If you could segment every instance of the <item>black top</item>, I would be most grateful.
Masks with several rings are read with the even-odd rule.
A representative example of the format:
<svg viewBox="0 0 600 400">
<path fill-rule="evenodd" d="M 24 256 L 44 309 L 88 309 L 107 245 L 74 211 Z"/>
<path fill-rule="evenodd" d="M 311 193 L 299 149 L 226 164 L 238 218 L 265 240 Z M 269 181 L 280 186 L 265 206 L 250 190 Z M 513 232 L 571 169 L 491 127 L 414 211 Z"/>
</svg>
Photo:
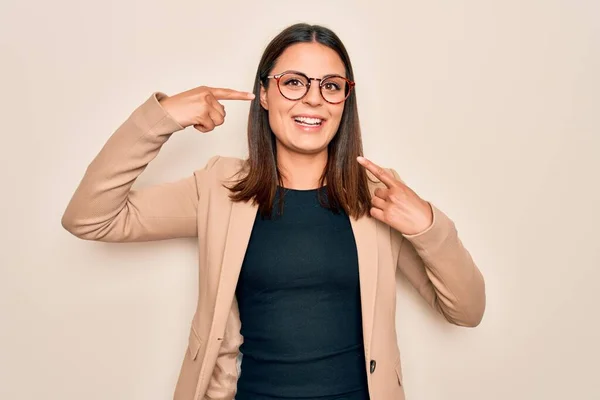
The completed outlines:
<svg viewBox="0 0 600 400">
<path fill-rule="evenodd" d="M 368 400 L 362 328 L 357 251 L 349 219 L 345 213 L 335 214 L 318 203 L 318 190 L 285 190 L 284 211 L 280 216 L 275 210 L 273 219 L 264 219 L 257 214 L 236 290 L 244 340 L 240 350 L 243 356 L 236 400 L 311 399 L 327 400 L 331 399 Z"/>
</svg>

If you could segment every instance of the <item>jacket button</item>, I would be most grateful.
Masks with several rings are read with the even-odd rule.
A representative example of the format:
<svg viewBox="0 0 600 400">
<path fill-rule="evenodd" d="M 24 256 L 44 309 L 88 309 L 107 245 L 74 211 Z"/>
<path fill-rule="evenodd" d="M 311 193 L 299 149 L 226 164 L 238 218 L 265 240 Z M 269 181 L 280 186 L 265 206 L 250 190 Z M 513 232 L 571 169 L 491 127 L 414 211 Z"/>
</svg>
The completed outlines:
<svg viewBox="0 0 600 400">
<path fill-rule="evenodd" d="M 372 375 L 375 371 L 376 367 L 376 362 L 375 360 L 371 360 L 370 363 L 370 372 Z"/>
</svg>

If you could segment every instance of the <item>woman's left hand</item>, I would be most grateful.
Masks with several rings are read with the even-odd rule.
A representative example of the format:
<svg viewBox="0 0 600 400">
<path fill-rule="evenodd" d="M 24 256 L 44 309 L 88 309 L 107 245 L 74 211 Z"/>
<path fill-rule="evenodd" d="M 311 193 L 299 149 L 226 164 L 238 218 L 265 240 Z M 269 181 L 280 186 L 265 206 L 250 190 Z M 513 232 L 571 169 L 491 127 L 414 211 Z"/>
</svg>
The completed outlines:
<svg viewBox="0 0 600 400">
<path fill-rule="evenodd" d="M 385 223 L 405 235 L 414 235 L 422 232 L 429 228 L 433 222 L 433 213 L 430 203 L 420 197 L 401 180 L 395 178 L 391 172 L 377 165 L 363 157 L 358 157 L 357 161 L 376 176 L 375 177 L 385 184 L 386 188 L 377 188 L 372 199 L 372 207 L 370 211 L 371 216 L 380 221 Z"/>
</svg>

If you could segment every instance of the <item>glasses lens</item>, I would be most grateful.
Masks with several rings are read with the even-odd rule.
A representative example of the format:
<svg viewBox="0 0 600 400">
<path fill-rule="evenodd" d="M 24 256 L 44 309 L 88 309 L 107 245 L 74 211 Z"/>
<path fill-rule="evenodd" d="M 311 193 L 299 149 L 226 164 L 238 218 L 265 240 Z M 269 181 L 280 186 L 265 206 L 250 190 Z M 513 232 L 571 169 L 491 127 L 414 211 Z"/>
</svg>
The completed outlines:
<svg viewBox="0 0 600 400">
<path fill-rule="evenodd" d="M 330 77 L 321 82 L 321 92 L 325 100 L 332 103 L 336 103 L 341 102 L 345 100 L 349 92 L 349 86 L 346 80 L 340 77 Z"/>
<path fill-rule="evenodd" d="M 307 90 L 308 86 L 308 82 L 307 78 L 301 75 L 293 73 L 286 73 L 280 78 L 279 83 L 279 88 L 283 96 L 291 100 L 297 100 L 303 97 Z"/>
</svg>

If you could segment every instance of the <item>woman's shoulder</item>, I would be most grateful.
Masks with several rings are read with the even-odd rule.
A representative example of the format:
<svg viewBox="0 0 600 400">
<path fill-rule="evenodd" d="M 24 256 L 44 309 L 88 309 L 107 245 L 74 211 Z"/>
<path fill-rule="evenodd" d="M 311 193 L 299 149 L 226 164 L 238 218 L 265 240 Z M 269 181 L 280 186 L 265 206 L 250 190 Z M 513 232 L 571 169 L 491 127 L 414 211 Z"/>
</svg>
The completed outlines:
<svg viewBox="0 0 600 400">
<path fill-rule="evenodd" d="M 203 167 L 195 171 L 194 173 L 197 179 L 205 182 L 203 183 L 212 183 L 219 184 L 232 178 L 235 178 L 238 173 L 243 170 L 246 160 L 240 158 L 220 155 L 215 155 L 210 157 Z"/>
</svg>

